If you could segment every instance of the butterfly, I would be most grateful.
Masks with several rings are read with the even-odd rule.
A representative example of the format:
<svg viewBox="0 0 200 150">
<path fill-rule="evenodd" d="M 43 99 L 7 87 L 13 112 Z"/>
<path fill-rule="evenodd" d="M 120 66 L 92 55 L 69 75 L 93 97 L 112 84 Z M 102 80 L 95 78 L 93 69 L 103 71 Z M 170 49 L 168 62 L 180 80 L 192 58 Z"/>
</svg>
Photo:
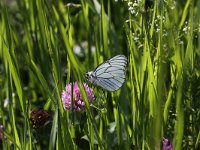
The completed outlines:
<svg viewBox="0 0 200 150">
<path fill-rule="evenodd" d="M 97 66 L 95 70 L 93 71 L 88 72 L 86 75 L 90 82 L 105 89 L 109 91 L 115 91 L 119 89 L 123 84 L 125 80 L 125 69 L 127 64 L 127 60 L 126 56 L 122 55 L 118 55 L 114 57 Z"/>
</svg>

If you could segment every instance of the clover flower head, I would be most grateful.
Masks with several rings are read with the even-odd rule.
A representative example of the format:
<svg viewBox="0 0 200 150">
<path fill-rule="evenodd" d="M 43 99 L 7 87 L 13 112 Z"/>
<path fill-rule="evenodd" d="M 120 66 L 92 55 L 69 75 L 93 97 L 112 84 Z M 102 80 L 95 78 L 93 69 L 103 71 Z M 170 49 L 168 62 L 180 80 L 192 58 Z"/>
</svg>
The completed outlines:
<svg viewBox="0 0 200 150">
<path fill-rule="evenodd" d="M 173 147 L 171 143 L 168 139 L 163 138 L 163 146 L 162 150 L 173 150 Z"/>
<path fill-rule="evenodd" d="M 30 116 L 30 120 L 33 126 L 33 128 L 40 128 L 46 125 L 46 123 L 48 123 L 50 119 L 50 113 L 48 111 L 41 108 L 35 108 L 31 111 Z"/>
<path fill-rule="evenodd" d="M 61 98 L 62 100 L 63 106 L 65 110 L 70 110 L 72 107 L 72 96 L 73 98 L 73 109 L 78 112 L 83 110 L 85 106 L 85 104 L 83 98 L 81 94 L 81 92 L 78 86 L 78 83 L 76 82 L 74 83 L 73 84 L 73 88 L 72 90 L 72 85 L 71 83 L 67 85 L 66 84 L 65 90 L 63 90 Z M 86 92 L 89 103 L 92 103 L 94 99 L 94 94 L 93 89 L 89 87 L 85 82 L 83 85 Z M 71 94 L 73 93 L 73 95 Z M 72 91 L 73 89 L 73 92 Z"/>
</svg>

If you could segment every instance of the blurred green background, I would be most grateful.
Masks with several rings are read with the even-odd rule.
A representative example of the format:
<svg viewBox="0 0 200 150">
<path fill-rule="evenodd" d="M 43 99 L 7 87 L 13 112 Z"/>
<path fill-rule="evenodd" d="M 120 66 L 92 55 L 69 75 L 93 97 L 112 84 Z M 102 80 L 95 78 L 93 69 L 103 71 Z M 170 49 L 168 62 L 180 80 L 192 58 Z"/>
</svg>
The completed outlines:
<svg viewBox="0 0 200 150">
<path fill-rule="evenodd" d="M 162 149 L 162 138 L 168 138 L 175 149 L 200 149 L 200 27 L 200 0 L 136 0 L 132 1 L 108 0 L 56 0 L 0 0 L 0 125 L 4 125 L 0 132 L 0 149 L 50 149 L 136 149 Z M 118 54 L 122 54 L 128 57 L 128 63 L 126 71 L 126 80 L 121 89 L 115 92 L 108 92 L 89 83 L 85 77 L 85 73 L 94 69 L 98 64 Z M 90 106 L 86 106 L 85 111 L 81 112 L 67 111 L 62 108 L 61 93 L 66 85 L 75 81 L 82 83 L 87 82 L 95 91 L 95 102 Z M 87 100 L 81 83 L 80 85 L 81 92 Z M 38 118 L 40 125 L 35 125 Z M 39 117 L 34 113 L 39 111 Z"/>
</svg>

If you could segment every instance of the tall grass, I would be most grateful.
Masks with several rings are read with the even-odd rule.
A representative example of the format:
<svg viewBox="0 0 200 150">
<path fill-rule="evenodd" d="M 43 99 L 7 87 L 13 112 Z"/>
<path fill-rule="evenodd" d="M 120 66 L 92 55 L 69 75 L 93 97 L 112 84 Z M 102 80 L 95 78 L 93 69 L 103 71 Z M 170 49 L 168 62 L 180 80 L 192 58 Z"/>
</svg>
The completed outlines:
<svg viewBox="0 0 200 150">
<path fill-rule="evenodd" d="M 199 126 L 200 120 L 200 33 L 199 14 L 200 2 L 196 0 L 174 1 L 170 0 L 120 1 L 110 1 L 85 0 L 67 2 L 62 0 L 56 1 L 48 1 L 42 0 L 38 1 L 30 0 L 10 1 L 2 0 L 0 5 L 0 123 L 4 128 L 4 136 L 2 149 L 123 149 L 162 149 L 162 138 L 168 138 L 171 142 L 174 149 L 200 149 L 200 130 Z M 128 62 L 126 73 L 126 80 L 121 89 L 115 92 L 108 92 L 92 85 L 95 95 L 95 102 L 90 106 L 87 101 L 87 97 L 82 84 L 86 82 L 85 73 L 93 69 L 99 64 L 118 54 L 123 54 L 127 56 Z M 64 89 L 65 85 L 79 80 L 79 85 L 86 104 L 84 112 L 67 111 L 62 108 L 61 93 Z M 33 108 L 42 108 L 49 111 L 50 121 L 41 127 L 35 129 L 30 120 Z"/>
</svg>

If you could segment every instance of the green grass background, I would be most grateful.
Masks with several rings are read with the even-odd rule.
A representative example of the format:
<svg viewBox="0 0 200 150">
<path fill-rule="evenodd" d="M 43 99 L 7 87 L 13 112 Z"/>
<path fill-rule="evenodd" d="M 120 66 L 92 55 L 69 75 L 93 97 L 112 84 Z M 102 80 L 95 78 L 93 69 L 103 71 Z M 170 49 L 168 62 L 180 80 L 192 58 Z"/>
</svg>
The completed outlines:
<svg viewBox="0 0 200 150">
<path fill-rule="evenodd" d="M 143 0 L 133 7 L 132 1 L 96 0 L 76 0 L 72 1 L 56 0 L 0 0 L 0 122 L 4 127 L 4 137 L 2 149 L 26 149 L 31 150 L 50 149 L 93 149 L 161 149 L 162 137 L 169 138 L 175 150 L 186 149 L 200 149 L 200 28 L 200 1 L 196 0 Z M 95 101 L 91 107 L 87 104 L 84 112 L 79 113 L 64 110 L 61 101 L 61 93 L 66 85 L 72 81 L 79 81 L 83 97 L 87 99 L 81 83 L 86 82 L 85 73 L 93 69 L 99 64 L 118 54 L 124 54 L 128 59 L 125 83 L 121 89 L 115 92 L 107 92 L 90 84 L 95 92 Z M 42 108 L 49 111 L 51 115 L 50 122 L 45 126 L 34 130 L 30 121 L 30 111 L 35 108 Z"/>
</svg>

